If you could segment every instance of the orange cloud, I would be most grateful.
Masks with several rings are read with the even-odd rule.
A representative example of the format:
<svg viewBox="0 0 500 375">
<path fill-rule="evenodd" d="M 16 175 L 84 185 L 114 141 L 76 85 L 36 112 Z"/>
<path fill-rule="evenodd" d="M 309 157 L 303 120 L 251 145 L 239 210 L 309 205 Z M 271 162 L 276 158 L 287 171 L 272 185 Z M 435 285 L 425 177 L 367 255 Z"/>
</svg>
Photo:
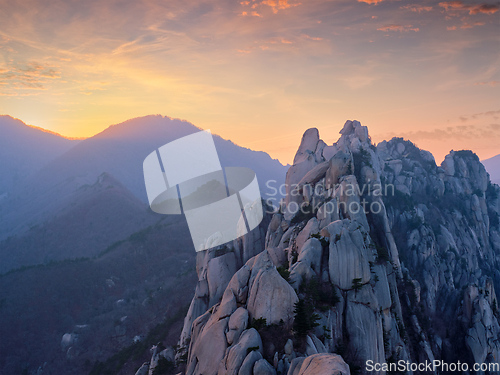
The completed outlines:
<svg viewBox="0 0 500 375">
<path fill-rule="evenodd" d="M 500 4 L 489 4 L 485 3 L 474 5 L 467 5 L 463 3 L 463 2 L 459 0 L 454 1 L 440 2 L 439 6 L 443 7 L 447 11 L 451 10 L 462 11 L 468 11 L 472 16 L 479 13 L 488 14 L 493 14 L 500 9 Z"/>
<path fill-rule="evenodd" d="M 452 30 L 456 30 L 458 28 L 455 26 L 450 26 L 452 27 L 447 27 L 447 30 L 452 31 Z"/>
<path fill-rule="evenodd" d="M 279 1 L 273 0 L 264 0 L 259 4 L 266 5 L 272 8 L 273 12 L 273 13 L 277 14 L 279 10 L 289 9 L 287 8 L 295 7 L 299 5 L 301 5 L 301 3 L 291 4 L 288 3 L 288 0 L 277 0 Z"/>
<path fill-rule="evenodd" d="M 478 82 L 474 84 L 477 85 L 488 85 L 494 87 L 498 85 L 500 85 L 500 81 L 486 81 L 484 82 Z"/>
<path fill-rule="evenodd" d="M 483 22 L 475 22 L 472 24 L 464 23 L 461 27 L 461 29 L 465 29 L 472 28 L 475 26 L 482 26 L 486 24 Z"/>
<path fill-rule="evenodd" d="M 430 11 L 434 8 L 431 6 L 424 6 L 416 4 L 412 5 L 401 6 L 400 9 L 405 9 L 420 13 L 423 11 Z"/>
<path fill-rule="evenodd" d="M 377 5 L 377 4 L 382 2 L 385 0 L 358 0 L 358 2 L 363 2 L 369 4 L 373 4 Z"/>
<path fill-rule="evenodd" d="M 324 39 L 320 37 L 312 37 L 306 34 L 301 35 L 307 39 L 313 40 L 316 41 L 320 41 Z"/>
<path fill-rule="evenodd" d="M 249 16 L 262 17 L 262 15 L 261 15 L 255 11 L 253 11 L 250 13 L 249 13 L 245 11 L 244 11 L 239 15 L 244 16 Z"/>
<path fill-rule="evenodd" d="M 387 25 L 377 29 L 377 30 L 382 31 L 395 31 L 404 32 L 413 31 L 418 32 L 419 30 L 419 28 L 413 28 L 412 25 L 408 25 L 404 26 L 403 25 L 391 24 L 392 25 Z"/>
</svg>

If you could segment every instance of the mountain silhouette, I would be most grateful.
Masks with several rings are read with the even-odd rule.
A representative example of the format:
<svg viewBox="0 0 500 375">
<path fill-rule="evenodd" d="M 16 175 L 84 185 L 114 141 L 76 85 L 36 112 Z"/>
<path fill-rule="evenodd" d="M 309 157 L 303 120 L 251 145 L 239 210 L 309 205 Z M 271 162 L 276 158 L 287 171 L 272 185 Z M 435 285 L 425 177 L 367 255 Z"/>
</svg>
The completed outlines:
<svg viewBox="0 0 500 375">
<path fill-rule="evenodd" d="M 159 147 L 178 138 L 200 131 L 200 129 L 189 122 L 158 115 L 153 115 L 133 119 L 109 127 L 97 135 L 79 142 L 73 147 L 45 165 L 23 182 L 9 198 L 0 203 L 3 214 L 0 218 L 0 239 L 4 239 L 15 234 L 24 232 L 33 226 L 38 225 L 49 219 L 54 212 L 60 209 L 65 199 L 82 186 L 94 183 L 101 173 L 108 172 L 119 181 L 131 192 L 142 201 L 147 202 L 143 176 L 142 164 L 146 156 Z M 256 172 L 263 196 L 271 193 L 266 187 L 266 181 L 271 180 L 277 181 L 275 186 L 284 182 L 286 168 L 277 160 L 272 159 L 267 153 L 255 151 L 241 147 L 228 140 L 215 135 L 214 140 L 222 167 L 233 166 L 248 167 Z"/>
</svg>

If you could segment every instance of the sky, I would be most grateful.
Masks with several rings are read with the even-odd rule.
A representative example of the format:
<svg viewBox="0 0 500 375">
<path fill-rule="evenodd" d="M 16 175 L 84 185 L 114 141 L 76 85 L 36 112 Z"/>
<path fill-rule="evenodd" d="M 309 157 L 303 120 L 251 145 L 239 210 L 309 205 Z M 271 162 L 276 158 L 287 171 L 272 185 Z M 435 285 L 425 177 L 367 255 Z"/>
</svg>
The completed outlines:
<svg viewBox="0 0 500 375">
<path fill-rule="evenodd" d="M 500 153 L 500 2 L 375 0 L 254 0 L 240 1 L 218 0 L 98 0 L 0 0 L 0 112 L 69 137 L 89 137 L 112 125 L 135 117 L 157 114 L 183 119 L 243 146 L 265 151 L 285 164 L 291 162 L 306 128 L 317 127 L 323 140 L 330 144 L 336 141 L 346 120 L 357 120 L 367 126 L 374 143 L 399 135 L 434 153 L 438 164 L 450 150 L 473 149 L 482 160 Z"/>
</svg>

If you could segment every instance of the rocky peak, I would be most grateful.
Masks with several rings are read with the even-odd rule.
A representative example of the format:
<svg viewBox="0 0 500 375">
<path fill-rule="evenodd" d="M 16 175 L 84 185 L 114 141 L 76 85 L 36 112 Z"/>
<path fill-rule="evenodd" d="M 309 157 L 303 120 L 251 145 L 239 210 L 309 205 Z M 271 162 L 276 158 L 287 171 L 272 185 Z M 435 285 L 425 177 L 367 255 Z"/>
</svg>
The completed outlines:
<svg viewBox="0 0 500 375">
<path fill-rule="evenodd" d="M 500 335 L 498 302 L 495 290 L 500 287 L 500 258 L 499 187 L 490 183 L 487 174 L 475 155 L 466 151 L 451 151 L 439 168 L 430 153 L 399 137 L 372 146 L 367 128 L 356 121 L 347 121 L 340 132 L 341 136 L 335 144 L 328 145 L 320 139 L 318 129 L 312 128 L 305 132 L 286 178 L 287 194 L 280 206 L 256 232 L 250 233 L 227 248 L 210 250 L 200 255 L 199 282 L 185 322 L 180 344 L 188 358 L 186 374 L 284 374 L 288 375 L 365 374 L 365 362 L 390 363 L 400 361 L 420 362 L 437 360 L 494 363 L 500 360 Z"/>
</svg>

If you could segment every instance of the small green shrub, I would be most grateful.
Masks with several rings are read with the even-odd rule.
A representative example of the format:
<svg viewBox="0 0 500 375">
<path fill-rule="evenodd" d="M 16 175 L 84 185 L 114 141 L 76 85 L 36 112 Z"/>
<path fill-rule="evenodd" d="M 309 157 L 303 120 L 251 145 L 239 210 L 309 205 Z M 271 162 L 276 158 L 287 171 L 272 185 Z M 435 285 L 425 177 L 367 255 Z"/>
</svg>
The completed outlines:
<svg viewBox="0 0 500 375">
<path fill-rule="evenodd" d="M 362 280 L 361 278 L 354 278 L 352 281 L 352 289 L 356 291 L 358 291 L 363 287 Z"/>
<path fill-rule="evenodd" d="M 266 327 L 267 325 L 267 323 L 266 318 L 265 318 L 262 317 L 257 319 L 253 318 L 251 324 L 250 323 L 250 328 L 255 328 L 256 330 L 260 330 Z"/>
<path fill-rule="evenodd" d="M 319 325 L 316 320 L 319 320 L 319 316 L 315 313 L 312 305 L 306 303 L 305 299 L 299 299 L 295 304 L 294 313 L 295 313 L 293 329 L 296 335 L 301 338 L 305 337 L 310 330 Z"/>
<path fill-rule="evenodd" d="M 163 357 L 160 357 L 156 366 L 153 372 L 153 375 L 161 375 L 170 374 L 174 372 L 175 368 L 175 364 L 171 361 Z"/>
<path fill-rule="evenodd" d="M 250 352 L 254 351 L 257 351 L 261 348 L 258 346 L 253 346 L 255 347 L 251 347 L 247 348 L 247 356 Z"/>
<path fill-rule="evenodd" d="M 278 267 L 277 268 L 278 273 L 282 276 L 281 277 L 284 279 L 288 282 L 290 282 L 290 271 L 286 268 L 282 266 Z"/>
</svg>

